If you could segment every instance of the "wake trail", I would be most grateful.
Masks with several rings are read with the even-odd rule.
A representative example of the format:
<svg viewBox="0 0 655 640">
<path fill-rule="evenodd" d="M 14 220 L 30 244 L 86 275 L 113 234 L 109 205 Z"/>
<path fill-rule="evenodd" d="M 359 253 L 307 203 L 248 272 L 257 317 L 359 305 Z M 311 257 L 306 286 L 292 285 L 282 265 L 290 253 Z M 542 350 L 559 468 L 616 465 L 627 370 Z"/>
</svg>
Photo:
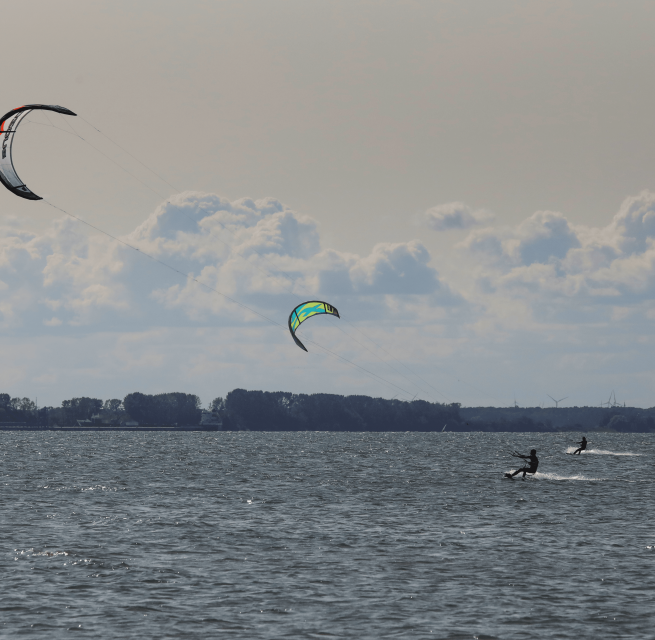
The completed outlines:
<svg viewBox="0 0 655 640">
<path fill-rule="evenodd" d="M 645 454 L 630 452 L 616 452 L 607 450 L 599 449 L 587 449 L 580 454 L 583 455 L 591 454 L 600 455 L 628 456 L 641 456 Z M 567 448 L 566 453 L 571 454 L 578 449 L 572 446 Z"/>
<path fill-rule="evenodd" d="M 601 481 L 605 478 L 589 477 L 579 474 L 569 476 L 561 475 L 553 473 L 543 473 L 537 472 L 534 477 L 535 480 L 545 480 L 562 481 L 566 480 L 583 481 Z"/>
<path fill-rule="evenodd" d="M 546 473 L 538 472 L 534 475 L 528 474 L 526 476 L 526 480 L 535 480 L 566 481 L 570 480 L 574 481 L 601 481 L 605 480 L 604 478 L 588 477 L 581 474 L 571 475 L 561 475 L 554 473 Z M 522 476 L 518 475 L 513 478 L 516 480 L 520 480 Z M 513 473 L 515 469 L 509 471 L 509 473 Z"/>
</svg>

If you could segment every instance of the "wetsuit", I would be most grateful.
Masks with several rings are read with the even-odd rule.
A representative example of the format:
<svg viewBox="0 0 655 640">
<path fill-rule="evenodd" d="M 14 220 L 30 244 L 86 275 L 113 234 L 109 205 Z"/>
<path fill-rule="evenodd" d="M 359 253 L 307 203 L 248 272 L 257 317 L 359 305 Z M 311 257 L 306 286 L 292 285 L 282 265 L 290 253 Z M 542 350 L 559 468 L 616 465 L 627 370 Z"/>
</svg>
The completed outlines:
<svg viewBox="0 0 655 640">
<path fill-rule="evenodd" d="M 582 451 L 586 450 L 587 444 L 587 442 L 586 437 L 583 437 L 582 441 L 578 443 L 578 444 L 582 445 L 573 453 L 573 455 L 578 454 L 579 456 Z"/>
<path fill-rule="evenodd" d="M 536 452 L 532 452 L 529 456 L 525 455 L 519 456 L 528 461 L 527 465 L 519 469 L 512 474 L 505 474 L 509 477 L 513 477 L 517 475 L 522 472 L 524 478 L 527 473 L 534 474 L 536 473 L 538 467 L 539 461 L 536 455 Z"/>
</svg>

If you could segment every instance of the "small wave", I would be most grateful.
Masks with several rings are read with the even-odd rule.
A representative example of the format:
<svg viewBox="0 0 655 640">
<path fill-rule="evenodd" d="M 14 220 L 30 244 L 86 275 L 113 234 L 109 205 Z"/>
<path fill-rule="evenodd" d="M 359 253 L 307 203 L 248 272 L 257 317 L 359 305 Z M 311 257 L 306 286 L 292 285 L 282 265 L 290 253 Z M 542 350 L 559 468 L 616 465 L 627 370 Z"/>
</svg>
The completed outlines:
<svg viewBox="0 0 655 640">
<path fill-rule="evenodd" d="M 588 449 L 583 451 L 581 455 L 591 454 L 602 455 L 627 456 L 642 456 L 643 454 L 631 452 L 616 452 L 607 450 L 599 449 Z M 572 446 L 567 448 L 566 453 L 571 454 L 578 449 Z"/>
<path fill-rule="evenodd" d="M 96 485 L 87 487 L 69 486 L 59 486 L 45 485 L 39 488 L 46 489 L 51 489 L 55 491 L 78 491 L 82 492 L 95 491 L 118 491 L 117 487 L 113 487 L 101 485 Z"/>
<path fill-rule="evenodd" d="M 19 556 L 37 556 L 54 557 L 62 555 L 66 556 L 70 555 L 69 552 L 63 551 L 47 551 L 49 550 L 37 551 L 32 548 L 24 550 L 14 549 L 14 552 Z"/>
</svg>

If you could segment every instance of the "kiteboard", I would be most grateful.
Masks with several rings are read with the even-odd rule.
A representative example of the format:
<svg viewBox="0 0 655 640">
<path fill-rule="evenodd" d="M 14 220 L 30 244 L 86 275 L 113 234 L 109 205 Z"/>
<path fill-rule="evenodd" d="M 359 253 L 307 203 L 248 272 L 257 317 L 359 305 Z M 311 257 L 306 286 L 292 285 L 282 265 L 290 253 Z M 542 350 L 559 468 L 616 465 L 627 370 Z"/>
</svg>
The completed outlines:
<svg viewBox="0 0 655 640">
<path fill-rule="evenodd" d="M 515 476 L 513 476 L 509 473 L 505 473 L 504 478 L 507 479 L 514 480 L 515 478 Z M 524 477 L 520 478 L 525 481 L 528 476 L 524 476 Z M 530 477 L 534 478 L 534 475 L 532 475 L 528 477 Z"/>
</svg>

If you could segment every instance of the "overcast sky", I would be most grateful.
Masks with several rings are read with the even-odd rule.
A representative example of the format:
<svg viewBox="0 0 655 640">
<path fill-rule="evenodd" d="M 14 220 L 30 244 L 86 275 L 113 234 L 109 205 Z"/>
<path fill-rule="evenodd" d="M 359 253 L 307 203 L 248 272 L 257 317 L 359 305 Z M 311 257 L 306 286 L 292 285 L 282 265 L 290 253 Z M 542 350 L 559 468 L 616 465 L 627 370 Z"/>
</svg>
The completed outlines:
<svg viewBox="0 0 655 640">
<path fill-rule="evenodd" d="M 71 396 L 122 397 L 128 392 L 192 391 L 206 403 L 234 388 L 412 397 L 474 405 L 553 405 L 547 394 L 573 405 L 599 405 L 614 390 L 618 401 L 637 406 L 655 406 L 655 162 L 654 3 L 638 1 L 366 1 L 24 0 L 3 9 L 4 68 L 0 112 L 28 103 L 61 104 L 79 117 L 32 114 L 16 136 L 13 153 L 18 173 L 35 194 L 142 251 L 137 253 L 41 202 L 23 201 L 4 189 L 0 193 L 0 391 L 54 405 Z M 289 310 L 304 299 L 326 299 L 338 308 L 343 319 L 317 318 L 302 326 L 310 354 L 298 350 L 285 329 Z M 145 253 L 197 279 L 212 291 L 147 258 Z"/>
</svg>

